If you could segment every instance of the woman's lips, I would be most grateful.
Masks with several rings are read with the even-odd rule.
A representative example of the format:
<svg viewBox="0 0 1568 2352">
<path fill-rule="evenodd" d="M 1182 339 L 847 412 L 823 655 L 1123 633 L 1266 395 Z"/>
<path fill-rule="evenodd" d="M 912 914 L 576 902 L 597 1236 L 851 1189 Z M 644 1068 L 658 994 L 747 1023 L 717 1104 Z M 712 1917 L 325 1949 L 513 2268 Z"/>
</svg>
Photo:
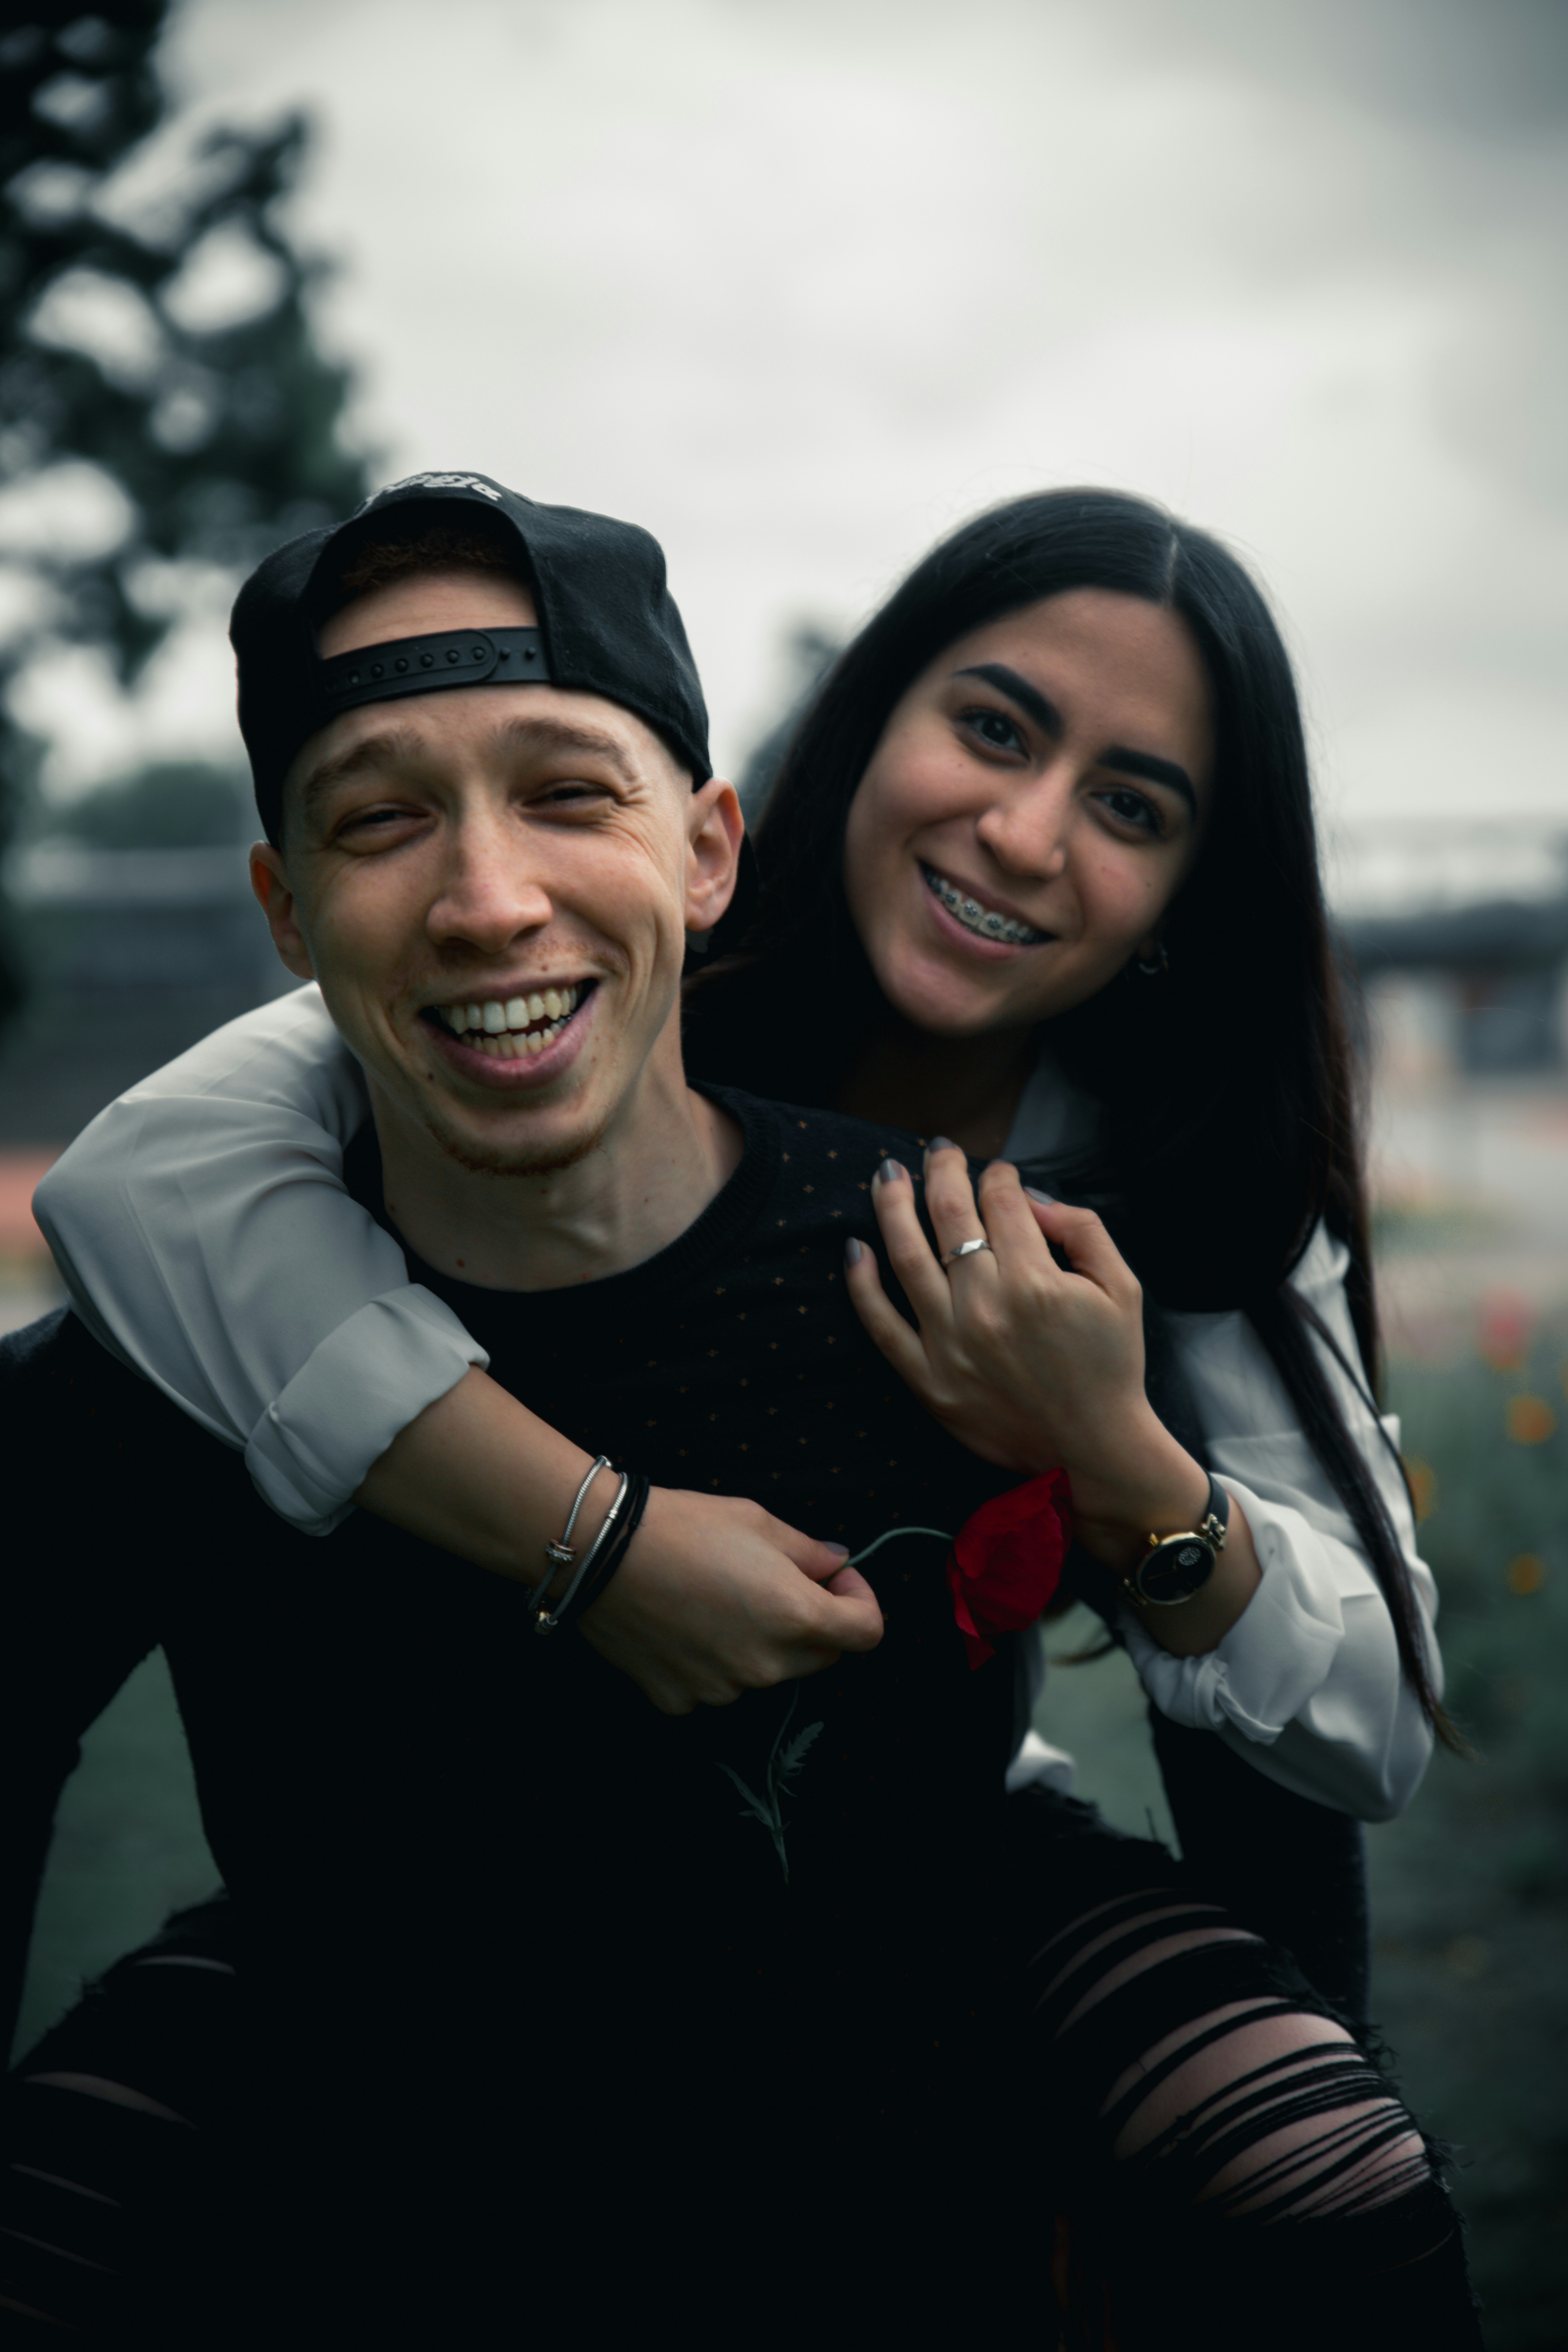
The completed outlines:
<svg viewBox="0 0 1568 2352">
<path fill-rule="evenodd" d="M 1014 957 L 1051 942 L 1058 936 L 991 908 L 922 860 L 917 861 L 931 917 L 944 938 L 963 943 L 964 948 L 985 958 Z"/>
</svg>

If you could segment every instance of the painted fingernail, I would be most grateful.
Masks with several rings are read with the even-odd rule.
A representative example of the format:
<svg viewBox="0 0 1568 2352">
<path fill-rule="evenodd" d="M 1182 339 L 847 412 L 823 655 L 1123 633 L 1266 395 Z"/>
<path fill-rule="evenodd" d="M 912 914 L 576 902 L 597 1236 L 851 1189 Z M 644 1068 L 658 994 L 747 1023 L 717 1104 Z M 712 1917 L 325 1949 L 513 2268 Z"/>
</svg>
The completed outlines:
<svg viewBox="0 0 1568 2352">
<path fill-rule="evenodd" d="M 1026 1197 L 1043 1205 L 1056 1205 L 1055 1196 L 1031 1186 L 1024 1186 Z"/>
<path fill-rule="evenodd" d="M 824 1542 L 824 1549 L 844 1559 L 849 1557 L 848 1546 L 834 1541 Z"/>
<path fill-rule="evenodd" d="M 944 1136 L 937 1136 L 931 1138 L 926 1147 L 929 1153 L 943 1150 L 955 1148 L 952 1139 Z"/>
<path fill-rule="evenodd" d="M 895 1181 L 905 1175 L 906 1171 L 900 1163 L 889 1157 L 883 1160 L 877 1172 L 879 1181 L 882 1182 Z"/>
<path fill-rule="evenodd" d="M 845 1246 L 845 1263 L 849 1265 L 858 1265 L 863 1254 L 862 1245 L 858 1239 L 851 1237 L 847 1240 Z"/>
</svg>

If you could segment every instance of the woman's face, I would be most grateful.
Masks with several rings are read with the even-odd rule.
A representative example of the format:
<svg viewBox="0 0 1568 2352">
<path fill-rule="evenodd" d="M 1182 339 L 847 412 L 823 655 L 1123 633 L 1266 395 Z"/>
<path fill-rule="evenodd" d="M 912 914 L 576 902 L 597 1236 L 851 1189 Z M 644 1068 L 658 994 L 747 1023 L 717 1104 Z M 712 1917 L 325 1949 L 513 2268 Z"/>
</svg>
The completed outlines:
<svg viewBox="0 0 1568 2352">
<path fill-rule="evenodd" d="M 1058 594 L 1010 614 L 952 645 L 914 683 L 893 711 L 852 802 L 846 837 L 846 892 L 858 931 L 887 1000 L 918 1029 L 952 1038 L 1034 1024 L 1092 996 L 1137 953 L 1152 953 L 1163 914 L 1191 869 L 1212 808 L 1214 735 L 1210 689 L 1195 643 L 1181 617 L 1131 595 L 1089 588 Z"/>
</svg>

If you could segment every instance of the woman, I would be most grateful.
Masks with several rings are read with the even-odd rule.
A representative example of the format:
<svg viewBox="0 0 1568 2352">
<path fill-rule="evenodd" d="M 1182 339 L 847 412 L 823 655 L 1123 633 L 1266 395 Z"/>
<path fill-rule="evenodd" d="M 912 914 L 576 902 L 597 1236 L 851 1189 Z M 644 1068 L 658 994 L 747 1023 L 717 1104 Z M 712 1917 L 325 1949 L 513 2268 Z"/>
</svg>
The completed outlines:
<svg viewBox="0 0 1568 2352">
<path fill-rule="evenodd" d="M 893 1265 L 921 1320 L 919 1340 L 886 1304 L 868 1255 L 848 1268 L 851 1295 L 876 1339 L 939 1417 L 989 1459 L 1068 1470 L 1082 1541 L 1114 1610 L 1152 1530 L 1193 1527 L 1212 1494 L 1205 1454 L 1250 1449 L 1265 1476 L 1226 1475 L 1229 1531 L 1214 1576 L 1174 1610 L 1121 1608 L 1123 1638 L 1168 1717 L 1215 1730 L 1299 1793 L 1392 1811 L 1417 1778 L 1436 1705 L 1424 1613 L 1431 1585 L 1394 1533 L 1405 1507 L 1352 1357 L 1376 1347 L 1343 1040 L 1334 1004 L 1289 667 L 1258 593 L 1221 549 L 1133 500 L 1062 492 L 982 517 L 930 557 L 847 652 L 799 732 L 761 834 L 767 892 L 742 955 L 713 963 L 692 992 L 693 1072 L 1028 1158 L 1092 1208 L 1022 1202 L 1006 1170 L 986 1176 L 977 1211 L 959 1152 L 932 1143 L 927 1189 L 945 1268 L 920 1233 L 905 1169 L 884 1161 L 876 1202 Z M 1107 1848 L 1037 1956 L 1044 2084 L 1085 2117 L 1103 2179 L 1079 2218 L 1115 2277 L 1115 2321 L 1130 2345 L 1185 2294 L 1243 2326 L 1291 2269 L 1290 2303 L 1460 2329 L 1457 2242 L 1409 2118 L 1286 1960 L 1178 1885 L 1148 1847 Z M 340 1226 L 353 1305 L 287 1298 L 287 1252 L 262 1250 L 282 1339 L 272 1366 L 202 1361 L 95 1255 L 92 1162 L 79 1145 L 39 1204 L 97 1321 L 218 1433 L 247 1441 L 259 1484 L 296 1517 L 325 1525 L 353 1495 L 489 1566 L 525 1574 L 582 1472 L 575 1452 L 485 1383 L 461 1338 L 409 1299 L 395 1247 L 382 1254 L 334 1179 L 363 1107 L 298 1008 L 259 1014 L 197 1054 L 230 1092 L 259 1172 L 197 1211 L 198 1279 L 158 1252 L 157 1134 L 192 1135 L 181 1079 L 142 1090 L 99 1131 L 188 1340 L 215 1265 L 229 1283 L 298 1140 L 314 1213 Z M 663 1496 L 584 1631 L 664 1705 L 679 1707 L 795 1671 L 730 1571 L 735 1526 L 704 1498 Z M 373 1357 L 382 1411 L 334 1449 L 320 1401 Z M 1161 1420 L 1145 1392 L 1138 1285 L 1165 1310 Z M 420 1342 L 388 1379 L 387 1318 Z M 1133 2244 L 1161 2281 L 1159 2300 L 1142 2310 Z M 226 1152 L 237 1123 L 209 1097 L 204 1117 Z"/>
</svg>

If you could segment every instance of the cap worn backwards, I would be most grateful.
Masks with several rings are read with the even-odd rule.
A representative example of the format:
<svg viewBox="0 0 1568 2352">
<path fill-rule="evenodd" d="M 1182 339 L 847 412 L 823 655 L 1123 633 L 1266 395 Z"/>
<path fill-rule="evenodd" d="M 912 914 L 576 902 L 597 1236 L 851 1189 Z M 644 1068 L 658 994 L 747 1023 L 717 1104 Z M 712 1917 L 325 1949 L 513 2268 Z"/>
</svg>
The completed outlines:
<svg viewBox="0 0 1568 2352">
<path fill-rule="evenodd" d="M 477 473 L 428 473 L 408 478 L 374 495 L 349 521 L 295 539 L 267 558 L 238 593 L 229 628 L 237 660 L 239 722 L 252 766 L 258 811 L 269 840 L 279 841 L 283 779 L 301 745 L 340 711 L 363 704 L 464 686 L 543 683 L 604 697 L 629 709 L 658 731 L 700 785 L 711 773 L 705 701 L 679 612 L 668 590 L 663 552 L 651 535 L 633 525 L 578 509 L 538 504 Z M 345 599 L 339 583 L 351 559 L 395 515 L 400 536 L 416 519 L 408 509 L 425 508 L 434 522 L 460 506 L 478 507 L 510 528 L 517 540 L 520 572 L 532 588 L 539 626 L 447 631 L 373 646 L 328 659 L 318 651 L 317 628 Z"/>
</svg>

